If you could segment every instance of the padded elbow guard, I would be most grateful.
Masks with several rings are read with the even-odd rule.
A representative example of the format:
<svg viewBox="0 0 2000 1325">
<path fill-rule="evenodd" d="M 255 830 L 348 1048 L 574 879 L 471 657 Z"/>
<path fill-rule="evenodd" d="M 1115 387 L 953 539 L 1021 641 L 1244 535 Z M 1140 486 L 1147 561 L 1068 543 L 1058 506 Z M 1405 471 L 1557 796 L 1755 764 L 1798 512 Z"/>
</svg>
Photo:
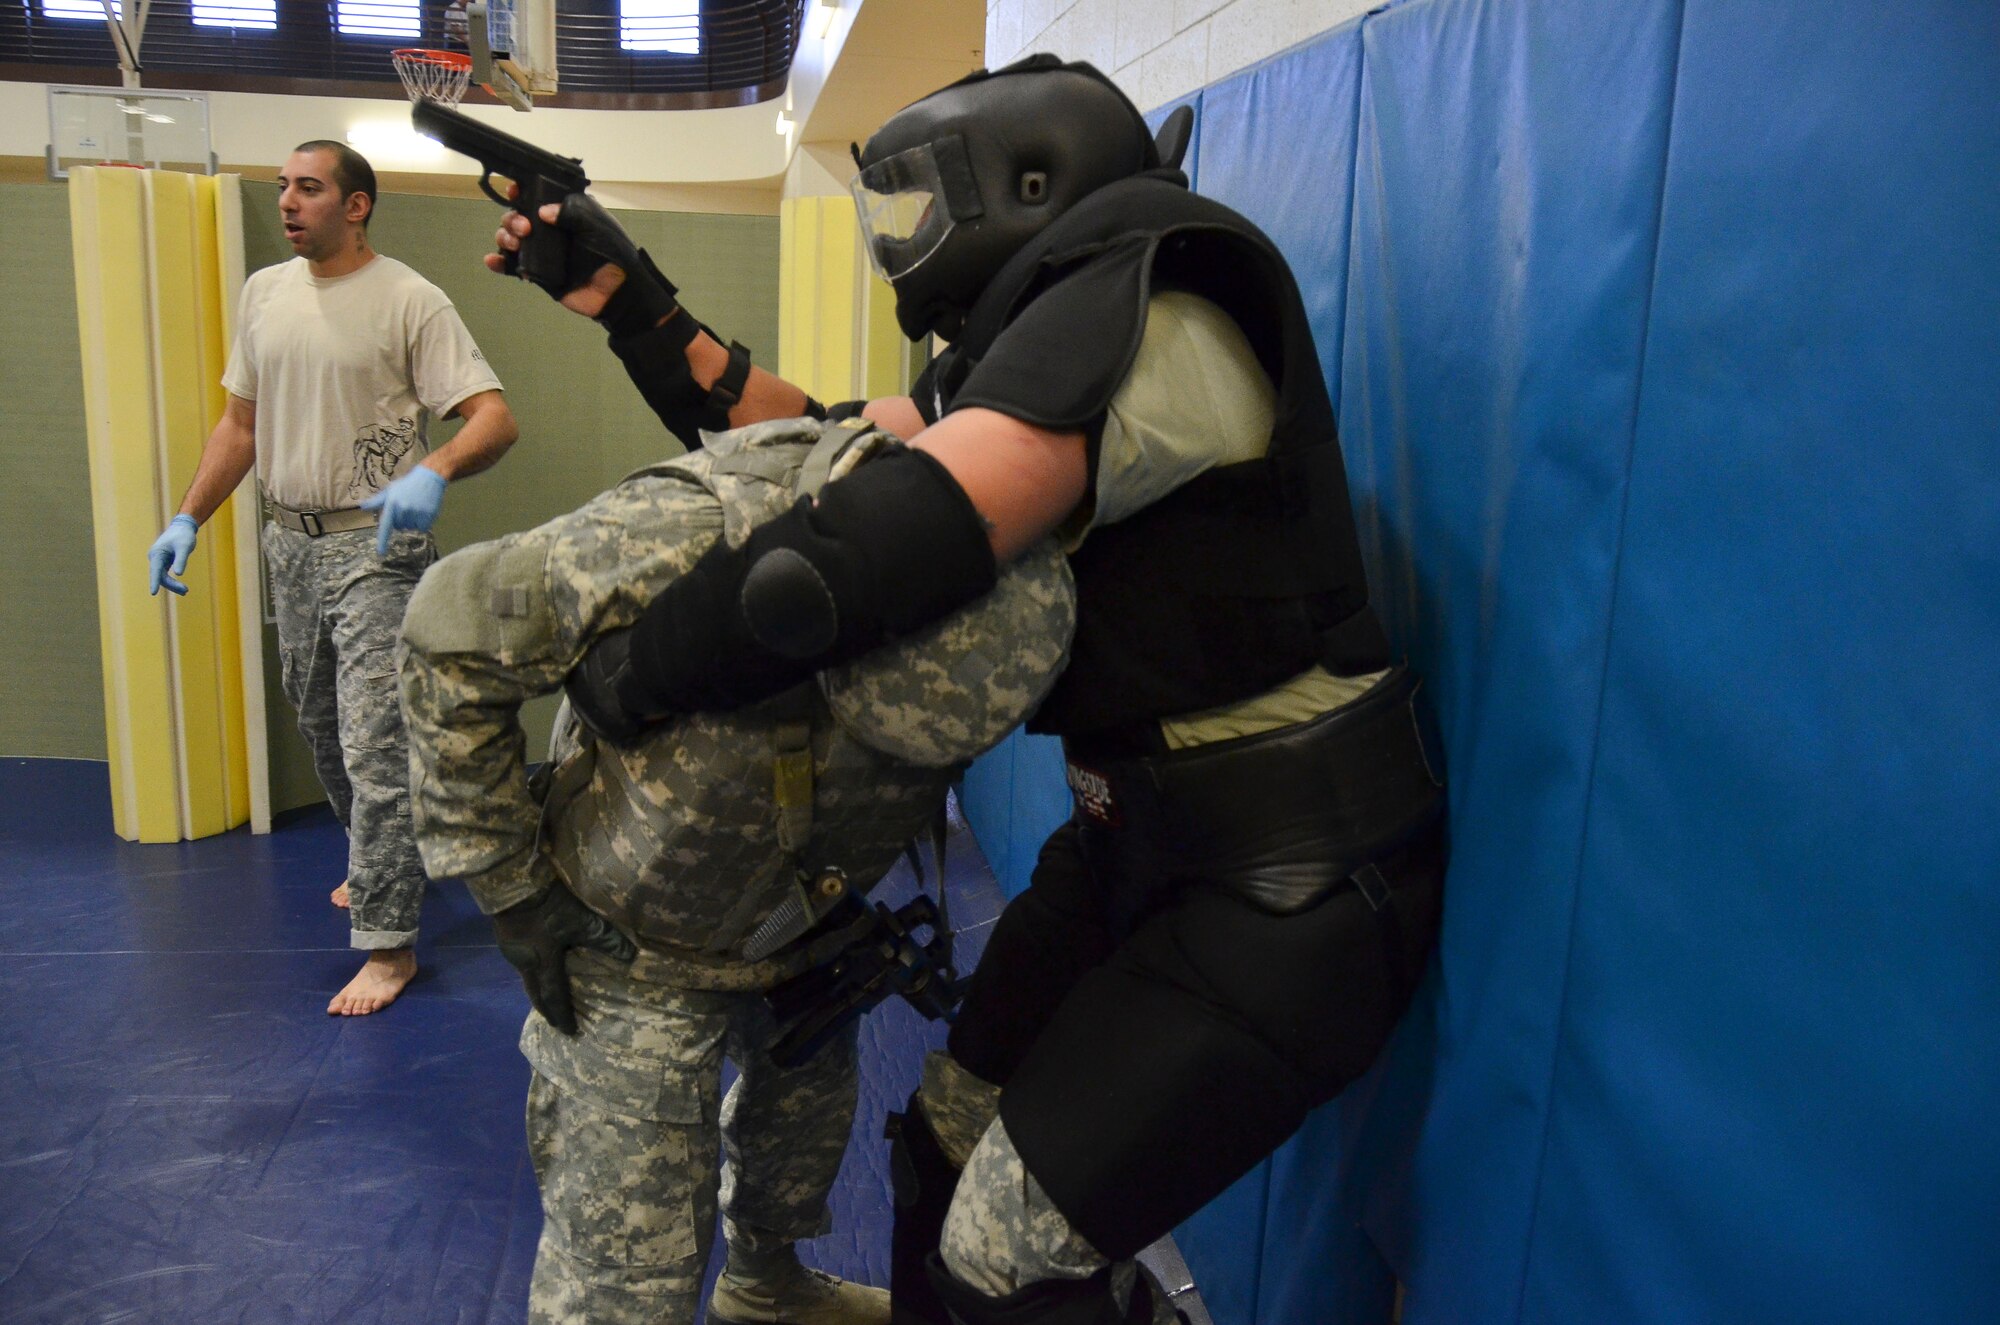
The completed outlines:
<svg viewBox="0 0 2000 1325">
<path fill-rule="evenodd" d="M 751 367 L 750 351 L 739 343 L 728 342 L 729 360 L 724 372 L 712 386 L 705 389 L 696 381 L 686 359 L 686 350 L 696 335 L 706 331 L 720 343 L 721 339 L 684 309 L 664 323 L 632 335 L 613 334 L 609 343 L 635 385 L 663 424 L 691 451 L 701 447 L 700 431 L 723 431 L 729 428 L 729 412 L 741 398 Z"/>
<path fill-rule="evenodd" d="M 880 456 L 753 531 L 739 548 L 719 542 L 649 605 L 632 631 L 632 679 L 654 713 L 734 709 L 793 686 L 823 668 L 845 662 L 944 616 L 994 587 L 997 568 L 983 521 L 951 475 L 929 454 L 898 447 Z"/>
</svg>

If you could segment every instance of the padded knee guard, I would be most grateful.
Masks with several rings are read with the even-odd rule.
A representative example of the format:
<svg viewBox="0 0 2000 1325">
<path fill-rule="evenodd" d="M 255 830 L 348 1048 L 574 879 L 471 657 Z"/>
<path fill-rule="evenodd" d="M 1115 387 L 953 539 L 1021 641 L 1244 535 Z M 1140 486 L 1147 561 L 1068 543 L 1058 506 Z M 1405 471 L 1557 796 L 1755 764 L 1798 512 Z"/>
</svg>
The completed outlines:
<svg viewBox="0 0 2000 1325">
<path fill-rule="evenodd" d="M 890 1165 L 895 1208 L 891 1239 L 892 1325 L 948 1325 L 946 1308 L 935 1287 L 927 1267 L 938 1251 L 942 1229 L 961 1171 L 945 1154 L 924 1113 L 917 1093 L 912 1094 L 904 1113 L 889 1115 L 887 1133 L 890 1143 Z"/>
<path fill-rule="evenodd" d="M 1034 1283 L 1004 1297 L 990 1297 L 962 1283 L 934 1256 L 928 1266 L 939 1296 L 949 1313 L 951 1325 L 1151 1325 L 1154 1315 L 1150 1281 L 1145 1274 L 1138 1275 L 1128 1302 L 1121 1310 L 1111 1286 L 1110 1267 L 1082 1280 L 1050 1280 Z"/>
</svg>

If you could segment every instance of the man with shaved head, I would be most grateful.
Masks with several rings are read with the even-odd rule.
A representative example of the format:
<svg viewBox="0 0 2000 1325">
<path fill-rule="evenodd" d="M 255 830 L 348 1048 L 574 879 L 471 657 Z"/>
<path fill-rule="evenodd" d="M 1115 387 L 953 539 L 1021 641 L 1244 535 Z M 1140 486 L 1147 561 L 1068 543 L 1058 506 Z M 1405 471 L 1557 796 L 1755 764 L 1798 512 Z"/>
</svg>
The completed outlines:
<svg viewBox="0 0 2000 1325">
<path fill-rule="evenodd" d="M 149 551 L 152 591 L 187 592 L 180 580 L 200 528 L 255 464 L 267 511 L 262 546 L 276 609 L 282 680 L 331 805 L 349 835 L 348 876 L 333 899 L 349 909 L 352 946 L 370 954 L 361 970 L 327 1005 L 335 1015 L 368 1015 L 392 1003 L 416 973 L 414 946 L 425 877 L 411 836 L 404 734 L 394 692 L 394 646 L 409 594 L 437 552 L 429 532 L 448 482 L 490 467 L 519 432 L 501 388 L 447 296 L 410 268 L 373 250 L 367 230 L 376 205 L 376 178 L 367 160 L 344 143 L 317 139 L 299 145 L 278 175 L 278 211 L 294 260 L 254 272 L 243 289 L 235 343 L 223 381 L 229 397 L 177 515 Z M 433 452 L 427 442 L 428 417 L 464 419 L 457 435 Z"/>
</svg>

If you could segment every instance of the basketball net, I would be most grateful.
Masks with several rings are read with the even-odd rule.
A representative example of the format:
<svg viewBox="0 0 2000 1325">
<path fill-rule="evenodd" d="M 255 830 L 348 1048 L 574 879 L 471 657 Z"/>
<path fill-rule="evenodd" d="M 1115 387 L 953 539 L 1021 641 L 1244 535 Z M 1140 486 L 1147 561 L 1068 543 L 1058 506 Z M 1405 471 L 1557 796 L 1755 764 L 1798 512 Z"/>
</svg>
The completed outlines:
<svg viewBox="0 0 2000 1325">
<path fill-rule="evenodd" d="M 473 62 L 469 54 L 445 50 L 406 48 L 392 51 L 391 59 L 412 102 L 425 98 L 450 106 L 456 106 L 468 88 Z"/>
</svg>

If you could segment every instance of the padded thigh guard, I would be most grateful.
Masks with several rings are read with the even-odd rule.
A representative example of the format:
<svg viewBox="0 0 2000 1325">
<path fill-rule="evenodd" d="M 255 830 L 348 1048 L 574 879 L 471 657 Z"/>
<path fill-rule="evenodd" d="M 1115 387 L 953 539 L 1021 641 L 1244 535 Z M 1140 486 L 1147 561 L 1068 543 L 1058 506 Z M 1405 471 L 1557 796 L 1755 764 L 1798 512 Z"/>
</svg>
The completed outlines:
<svg viewBox="0 0 2000 1325">
<path fill-rule="evenodd" d="M 1202 1207 L 1293 1133 L 1309 1113 L 1363 1073 L 1381 1051 L 1410 997 L 1402 972 L 1419 970 L 1439 928 L 1445 852 L 1443 824 L 1437 821 L 1378 863 L 1395 923 L 1388 925 L 1360 889 L 1344 885 L 1305 911 L 1275 915 L 1228 891 L 1196 885 L 1144 922 L 1104 965 L 1079 978 L 1006 1085 L 999 1111 L 1022 1158 L 1065 1217 L 1108 1258 L 1127 1258 Z"/>
<path fill-rule="evenodd" d="M 1004 1086 L 1080 978 L 1109 957 L 1115 946 L 1107 921 L 1103 895 L 1081 858 L 1078 825 L 1073 820 L 1059 827 L 1043 844 L 1029 887 L 1006 905 L 971 977 L 967 993 L 954 1022 L 948 1041 L 951 1057 L 979 1078 Z"/>
<path fill-rule="evenodd" d="M 829 666 L 847 661 L 942 617 L 993 588 L 998 571 L 982 519 L 947 470 L 923 452 L 897 446 L 759 527 L 737 548 L 719 542 L 648 606 L 633 630 L 631 657 L 634 682 L 653 713 L 728 710 L 770 696 Z"/>
</svg>

